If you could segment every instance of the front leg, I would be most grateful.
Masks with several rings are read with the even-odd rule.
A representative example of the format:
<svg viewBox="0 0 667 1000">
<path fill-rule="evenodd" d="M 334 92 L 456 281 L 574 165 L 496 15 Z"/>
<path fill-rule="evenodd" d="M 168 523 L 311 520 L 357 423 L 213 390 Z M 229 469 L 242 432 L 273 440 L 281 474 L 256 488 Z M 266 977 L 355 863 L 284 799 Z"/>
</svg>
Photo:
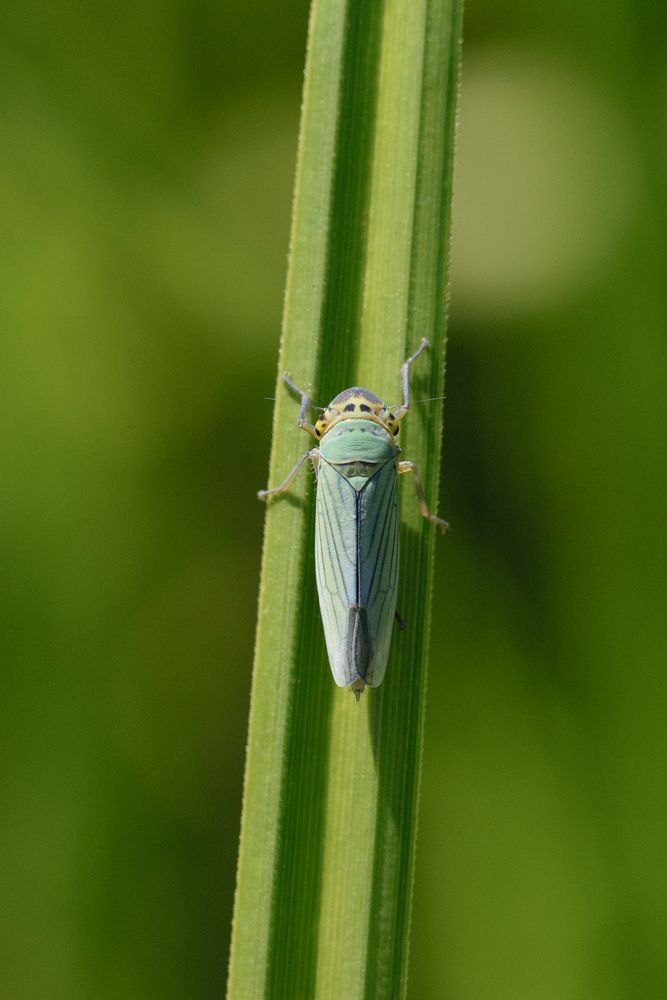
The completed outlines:
<svg viewBox="0 0 667 1000">
<path fill-rule="evenodd" d="M 307 460 L 310 459 L 316 469 L 319 456 L 319 451 L 316 447 L 302 454 L 296 463 L 285 479 L 279 486 L 265 490 L 261 490 L 257 492 L 258 499 L 264 501 L 267 497 L 285 492 L 288 490 L 291 483 Z"/>
<path fill-rule="evenodd" d="M 407 413 L 410 407 L 410 398 L 409 375 L 411 366 L 423 351 L 431 346 L 429 341 L 423 336 L 417 349 L 404 363 L 401 368 L 400 373 L 403 395 L 403 403 L 394 412 L 394 418 L 399 423 Z"/>
<path fill-rule="evenodd" d="M 407 461 L 400 461 L 398 464 L 398 470 L 399 474 L 411 472 L 414 476 L 414 481 L 421 514 L 427 519 L 441 528 L 445 533 L 449 527 L 448 522 L 429 511 L 427 505 L 422 481 L 413 462 Z"/>
<path fill-rule="evenodd" d="M 288 373 L 283 373 L 283 380 L 290 389 L 295 393 L 300 396 L 301 403 L 298 418 L 298 426 L 310 434 L 317 440 L 319 440 L 314 425 L 305 419 L 308 411 L 311 407 L 311 402 L 309 396 L 292 381 Z"/>
</svg>

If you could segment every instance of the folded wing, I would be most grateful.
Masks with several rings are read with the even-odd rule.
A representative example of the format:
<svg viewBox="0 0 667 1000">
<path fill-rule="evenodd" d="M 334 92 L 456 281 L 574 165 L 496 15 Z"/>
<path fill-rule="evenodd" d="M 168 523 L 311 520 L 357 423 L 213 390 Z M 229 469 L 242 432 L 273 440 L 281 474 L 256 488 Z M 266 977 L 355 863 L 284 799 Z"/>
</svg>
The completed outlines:
<svg viewBox="0 0 667 1000">
<path fill-rule="evenodd" d="M 399 532 L 396 473 L 393 461 L 386 462 L 372 476 L 355 486 L 331 464 L 320 460 L 318 472 L 316 537 L 316 572 L 320 606 L 330 663 L 336 683 L 345 687 L 360 677 L 369 687 L 381 684 L 387 664 L 396 600 L 399 552 Z"/>
</svg>

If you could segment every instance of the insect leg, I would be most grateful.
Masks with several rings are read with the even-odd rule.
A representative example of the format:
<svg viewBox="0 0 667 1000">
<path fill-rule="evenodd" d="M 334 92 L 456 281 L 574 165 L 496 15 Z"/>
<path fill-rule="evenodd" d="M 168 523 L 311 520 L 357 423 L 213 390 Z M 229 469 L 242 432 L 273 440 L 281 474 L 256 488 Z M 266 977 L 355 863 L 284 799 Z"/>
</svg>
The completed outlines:
<svg viewBox="0 0 667 1000">
<path fill-rule="evenodd" d="M 448 522 L 429 512 L 427 505 L 422 481 L 413 462 L 407 461 L 399 461 L 398 466 L 399 474 L 409 472 L 413 473 L 415 486 L 421 514 L 427 519 L 441 528 L 445 532 L 449 527 Z"/>
<path fill-rule="evenodd" d="M 282 493 L 287 491 L 291 483 L 307 460 L 309 459 L 316 465 L 319 455 L 318 449 L 314 448 L 300 456 L 298 460 L 283 482 L 279 486 L 269 489 L 258 491 L 257 495 L 259 499 L 263 501 L 269 496 Z"/>
<path fill-rule="evenodd" d="M 409 371 L 412 364 L 424 350 L 430 347 L 430 343 L 426 338 L 422 338 L 418 348 L 404 363 L 401 368 L 400 372 L 403 395 L 403 404 L 396 409 L 394 414 L 396 421 L 400 421 L 409 410 L 410 403 L 409 380 Z"/>
<path fill-rule="evenodd" d="M 301 403 L 298 418 L 298 424 L 299 428 L 305 430 L 317 439 L 317 436 L 314 425 L 305 419 L 311 404 L 309 396 L 292 381 L 288 373 L 283 373 L 283 379 L 289 388 L 300 397 Z"/>
</svg>

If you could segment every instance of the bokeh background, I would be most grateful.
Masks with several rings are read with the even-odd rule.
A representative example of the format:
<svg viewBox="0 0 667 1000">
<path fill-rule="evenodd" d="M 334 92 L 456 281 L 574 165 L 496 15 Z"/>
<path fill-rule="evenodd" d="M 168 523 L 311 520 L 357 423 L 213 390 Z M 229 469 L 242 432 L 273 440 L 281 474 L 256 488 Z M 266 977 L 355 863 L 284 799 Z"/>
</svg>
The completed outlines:
<svg viewBox="0 0 667 1000">
<path fill-rule="evenodd" d="M 224 995 L 263 513 L 253 494 L 265 481 L 286 255 L 307 15 L 306 0 L 217 4 L 206 0 L 3 5 L 1 191 L 2 614 L 0 1000 L 204 1000 Z M 666 628 L 665 113 L 667 102 L 665 9 L 644 0 L 469 1 L 456 194 L 442 507 L 455 529 L 439 546 L 410 985 L 413 1000 L 643 1000 L 667 996 Z"/>
</svg>

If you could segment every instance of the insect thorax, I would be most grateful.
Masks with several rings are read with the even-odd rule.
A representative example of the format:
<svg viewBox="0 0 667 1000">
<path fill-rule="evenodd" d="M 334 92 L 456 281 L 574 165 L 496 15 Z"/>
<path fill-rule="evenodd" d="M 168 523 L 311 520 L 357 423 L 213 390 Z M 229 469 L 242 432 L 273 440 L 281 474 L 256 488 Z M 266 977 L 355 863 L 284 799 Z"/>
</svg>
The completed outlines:
<svg viewBox="0 0 667 1000">
<path fill-rule="evenodd" d="M 354 462 L 339 463 L 335 466 L 338 472 L 351 482 L 354 487 L 358 489 L 369 479 L 375 474 L 382 463 L 372 462 Z"/>
<path fill-rule="evenodd" d="M 338 468 L 343 474 L 348 475 L 347 470 L 354 466 L 359 471 L 349 472 L 349 475 L 370 475 L 383 464 L 395 457 L 397 450 L 393 437 L 384 427 L 367 419 L 346 419 L 335 424 L 327 433 L 320 445 L 320 454 L 323 459 Z"/>
</svg>

